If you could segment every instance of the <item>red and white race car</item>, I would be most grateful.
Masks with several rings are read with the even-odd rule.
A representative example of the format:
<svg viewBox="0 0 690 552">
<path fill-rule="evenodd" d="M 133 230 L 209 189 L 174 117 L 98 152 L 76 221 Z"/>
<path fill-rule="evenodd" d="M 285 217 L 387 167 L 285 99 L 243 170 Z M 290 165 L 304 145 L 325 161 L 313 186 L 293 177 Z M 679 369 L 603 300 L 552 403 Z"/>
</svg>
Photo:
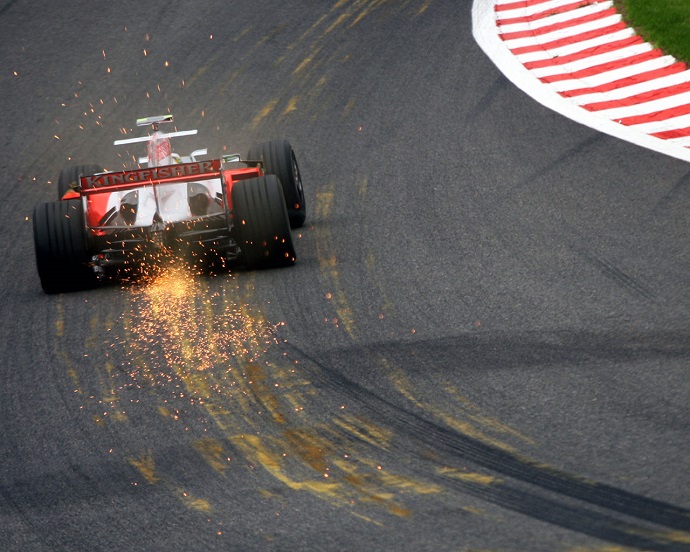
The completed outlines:
<svg viewBox="0 0 690 552">
<path fill-rule="evenodd" d="M 238 153 L 200 162 L 197 157 L 206 155 L 206 150 L 197 150 L 184 157 L 171 151 L 170 137 L 196 134 L 196 130 L 165 133 L 159 130 L 159 124 L 173 122 L 172 114 L 138 119 L 137 126 L 152 126 L 152 135 L 115 141 L 115 145 L 147 141 L 147 156 L 138 160 L 141 168 L 109 173 L 95 165 L 68 166 L 61 172 L 58 182 L 58 201 L 40 204 L 34 210 L 33 222 L 36 263 L 43 290 L 47 293 L 59 293 L 90 288 L 105 280 L 135 275 L 173 255 L 185 257 L 194 264 L 237 263 L 251 269 L 294 265 L 296 257 L 290 230 L 304 225 L 306 213 L 303 186 L 295 154 L 288 141 L 276 140 L 251 148 L 245 160 Z"/>
</svg>

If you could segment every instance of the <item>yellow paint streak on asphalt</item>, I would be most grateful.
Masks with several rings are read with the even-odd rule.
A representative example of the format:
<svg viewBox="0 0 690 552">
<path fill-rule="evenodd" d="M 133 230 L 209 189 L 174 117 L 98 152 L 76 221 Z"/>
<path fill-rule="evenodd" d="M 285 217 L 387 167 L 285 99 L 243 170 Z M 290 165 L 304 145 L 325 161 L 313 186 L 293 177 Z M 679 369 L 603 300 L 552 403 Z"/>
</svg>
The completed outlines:
<svg viewBox="0 0 690 552">
<path fill-rule="evenodd" d="M 352 28 L 373 12 L 375 10 L 388 1 L 386 0 L 376 0 L 372 1 L 368 1 L 365 6 L 349 26 L 349 28 Z M 359 2 L 356 4 L 360 5 L 365 2 Z"/>
<path fill-rule="evenodd" d="M 206 500 L 198 498 L 194 496 L 190 493 L 183 489 L 179 488 L 175 491 L 178 497 L 188 508 L 201 512 L 208 513 L 212 511 L 212 507 L 210 503 Z"/>
<path fill-rule="evenodd" d="M 416 15 L 419 16 L 423 14 L 430 6 L 432 2 L 433 1 L 430 1 L 425 4 L 421 6 L 418 10 Z"/>
<path fill-rule="evenodd" d="M 467 421 L 448 414 L 445 410 L 427 402 L 423 402 L 417 399 L 413 392 L 414 387 L 405 374 L 404 370 L 398 368 L 392 365 L 388 359 L 381 357 L 380 362 L 383 368 L 383 372 L 387 375 L 397 391 L 417 407 L 433 415 L 441 420 L 450 427 L 463 434 L 506 451 L 514 452 L 514 448 L 503 442 L 486 434 L 486 432 Z"/>
<path fill-rule="evenodd" d="M 177 497 L 187 507 L 198 512 L 208 513 L 212 511 L 211 503 L 206 500 L 196 497 L 189 492 L 178 486 L 173 482 L 159 476 L 156 472 L 155 464 L 152 451 L 150 450 L 136 457 L 132 457 L 128 458 L 128 462 L 142 475 L 148 484 L 152 485 L 160 483 Z"/>
<path fill-rule="evenodd" d="M 515 451 L 514 447 L 507 444 L 486 434 L 486 433 L 470 423 L 456 418 L 448 414 L 444 411 L 435 407 L 429 408 L 429 405 L 426 405 L 426 410 L 438 417 L 450 427 L 463 434 L 505 451 L 511 452 Z"/>
<path fill-rule="evenodd" d="M 299 43 L 306 41 L 307 37 L 312 34 L 327 20 L 337 11 L 346 5 L 350 0 L 338 0 L 331 8 L 329 12 L 325 14 L 318 18 L 316 22 L 311 25 L 298 39 L 297 41 L 289 46 L 290 49 L 294 49 Z"/>
<path fill-rule="evenodd" d="M 259 404 L 263 406 L 271 415 L 273 421 L 279 424 L 285 424 L 286 420 L 281 410 L 282 407 L 277 393 L 281 390 L 270 381 L 262 365 L 252 362 L 246 368 L 246 374 L 249 379 L 250 389 Z"/>
<path fill-rule="evenodd" d="M 287 24 L 288 23 L 283 23 L 271 29 L 269 33 L 263 36 L 259 43 L 261 45 L 262 45 L 270 41 L 279 34 L 280 34 Z"/>
<path fill-rule="evenodd" d="M 284 436 L 287 442 L 290 446 L 290 450 L 299 457 L 301 461 L 318 473 L 325 474 L 330 470 L 330 462 L 329 457 L 333 456 L 333 450 L 330 444 L 326 441 L 317 437 L 315 433 L 302 429 L 288 429 L 284 431 Z"/>
<path fill-rule="evenodd" d="M 353 98 L 351 98 L 343 109 L 342 113 L 342 117 L 344 118 L 348 117 L 356 105 L 356 100 Z"/>
<path fill-rule="evenodd" d="M 348 486 L 353 500 L 360 502 L 372 504 L 383 508 L 393 515 L 400 517 L 408 517 L 412 515 L 412 511 L 404 506 L 397 496 L 409 493 L 414 493 L 419 495 L 434 494 L 440 492 L 440 487 L 433 485 L 427 485 L 399 475 L 388 473 L 382 466 L 371 460 L 355 462 L 340 458 L 335 458 L 332 464 L 342 472 L 341 476 Z"/>
<path fill-rule="evenodd" d="M 274 453 L 267 447 L 259 436 L 253 435 L 240 435 L 231 438 L 232 442 L 243 451 L 244 455 L 253 462 L 261 466 L 267 471 L 276 479 L 292 490 L 304 490 L 331 498 L 337 497 L 337 491 L 341 488 L 341 484 L 327 482 L 327 479 L 319 480 L 308 480 L 298 481 L 289 476 L 285 471 L 284 463 L 282 457 Z"/>
<path fill-rule="evenodd" d="M 102 396 L 101 403 L 109 407 L 107 413 L 109 418 L 119 422 L 124 422 L 129 418 L 121 405 L 118 390 L 114 387 L 112 378 L 115 367 L 111 361 L 107 360 L 104 364 L 106 378 L 101 387 L 101 392 Z"/>
<path fill-rule="evenodd" d="M 316 203 L 315 207 L 316 217 L 324 220 L 329 218 L 334 198 L 334 191 L 335 187 L 333 183 L 329 183 L 325 189 L 317 191 L 316 196 Z"/>
<path fill-rule="evenodd" d="M 65 325 L 64 316 L 64 306 L 63 302 L 62 297 L 59 297 L 57 303 L 56 307 L 57 313 L 56 312 L 55 332 L 57 338 L 64 338 L 64 329 Z"/>
<path fill-rule="evenodd" d="M 254 29 L 254 25 L 250 25 L 242 30 L 238 35 L 232 38 L 232 42 L 237 42 L 246 35 Z"/>
<path fill-rule="evenodd" d="M 251 125 L 252 128 L 256 128 L 260 123 L 270 115 L 275 108 L 278 103 L 278 99 L 274 98 L 260 110 L 258 114 L 254 118 Z"/>
<path fill-rule="evenodd" d="M 65 311 L 62 296 L 58 296 L 56 306 L 56 310 L 54 352 L 56 358 L 65 366 L 67 374 L 75 388 L 74 392 L 82 396 L 83 392 L 81 386 L 77 369 L 75 364 L 70 355 L 68 350 L 64 347 L 63 341 L 65 334 Z"/>
<path fill-rule="evenodd" d="M 479 408 L 464 397 L 459 394 L 458 391 L 449 385 L 445 385 L 445 390 L 462 405 L 463 409 L 467 412 L 468 417 L 480 425 L 485 427 L 495 432 L 513 436 L 531 445 L 536 443 L 533 439 L 527 436 L 515 429 L 503 423 L 499 420 L 483 415 L 479 412 Z"/>
<path fill-rule="evenodd" d="M 320 265 L 322 274 L 327 278 L 335 289 L 331 292 L 329 292 L 329 296 L 333 301 L 336 312 L 338 316 L 338 325 L 342 325 L 350 336 L 355 337 L 355 328 L 353 314 L 345 295 L 341 288 L 340 281 L 340 276 L 338 268 L 338 262 L 335 255 L 329 256 L 320 256 Z M 330 243 L 322 245 L 319 249 L 323 249 L 330 248 Z"/>
<path fill-rule="evenodd" d="M 290 49 L 294 49 L 298 44 L 305 41 L 308 36 L 326 20 L 329 18 L 329 14 L 324 14 L 306 31 L 299 37 L 297 41 L 289 46 Z"/>
<path fill-rule="evenodd" d="M 301 73 L 305 70 L 308 65 L 312 64 L 314 59 L 321 51 L 321 47 L 316 47 L 311 51 L 309 55 L 305 57 L 299 65 L 293 70 L 292 74 L 297 75 Z"/>
<path fill-rule="evenodd" d="M 288 102 L 287 106 L 285 108 L 282 113 L 283 117 L 297 110 L 297 104 L 299 99 L 298 96 L 293 96 Z"/>
<path fill-rule="evenodd" d="M 483 516 L 485 515 L 485 512 L 479 508 L 478 508 L 471 506 L 465 506 L 461 509 L 463 510 L 476 515 Z"/>
<path fill-rule="evenodd" d="M 159 477 L 156 475 L 155 464 L 152 451 L 148 451 L 135 458 L 128 458 L 128 462 L 139 471 L 139 472 L 149 484 L 154 484 L 159 481 Z"/>
<path fill-rule="evenodd" d="M 638 549 L 633 549 L 626 547 L 614 545 L 603 545 L 605 546 L 589 547 L 584 547 L 578 546 L 574 548 L 569 548 L 567 552 L 631 552 L 634 550 L 640 550 Z"/>
<path fill-rule="evenodd" d="M 337 326 L 342 326 L 350 336 L 355 337 L 355 326 L 353 314 L 341 285 L 338 262 L 334 249 L 330 230 L 326 227 L 321 227 L 319 231 L 321 235 L 317 243 L 317 252 L 322 275 L 328 283 L 326 294 L 327 298 L 332 301 L 335 310 L 337 314 Z M 334 193 L 335 185 L 331 182 L 323 189 L 317 192 L 315 211 L 317 220 L 327 220 L 330 216 L 334 199 Z"/>
<path fill-rule="evenodd" d="M 364 177 L 358 189 L 359 197 L 360 201 L 365 201 L 368 190 L 368 178 Z"/>
<path fill-rule="evenodd" d="M 690 533 L 682 531 L 670 531 L 668 532 L 658 533 L 659 536 L 665 540 L 667 540 L 676 543 L 690 544 Z"/>
<path fill-rule="evenodd" d="M 658 541 L 673 544 L 681 544 L 686 545 L 690 544 L 690 533 L 681 530 L 655 531 L 646 531 L 641 529 L 636 531 L 630 531 L 636 535 L 643 536 L 647 538 L 652 538 Z"/>
<path fill-rule="evenodd" d="M 244 66 L 231 73 L 229 77 L 222 85 L 219 89 L 219 94 L 222 95 L 227 94 L 229 88 L 233 85 L 236 80 L 244 71 Z"/>
<path fill-rule="evenodd" d="M 198 78 L 202 77 L 210 68 L 213 64 L 215 60 L 212 61 L 201 67 L 193 74 L 190 78 L 186 79 L 184 84 L 185 88 L 190 88 Z"/>
<path fill-rule="evenodd" d="M 206 438 L 194 442 L 193 446 L 211 468 L 216 472 L 222 475 L 229 468 L 230 458 L 223 445 L 219 440 L 211 438 Z"/>
<path fill-rule="evenodd" d="M 429 495 L 441 493 L 443 489 L 438 485 L 419 481 L 396 474 L 390 473 L 378 466 L 372 466 L 376 468 L 381 484 L 386 488 L 392 488 L 397 489 L 403 492 L 410 492 L 419 495 Z"/>
<path fill-rule="evenodd" d="M 333 420 L 333 423 L 358 439 L 383 450 L 387 450 L 393 437 L 393 433 L 389 430 L 369 422 L 362 418 L 348 415 L 344 415 Z"/>
<path fill-rule="evenodd" d="M 503 482 L 502 480 L 493 476 L 472 472 L 468 472 L 460 469 L 452 468 L 440 468 L 437 472 L 441 475 L 465 482 L 478 484 L 481 485 L 490 485 Z"/>
<path fill-rule="evenodd" d="M 323 36 L 327 35 L 339 26 L 343 24 L 347 19 L 351 17 L 351 13 L 342 13 L 325 31 Z"/>
</svg>

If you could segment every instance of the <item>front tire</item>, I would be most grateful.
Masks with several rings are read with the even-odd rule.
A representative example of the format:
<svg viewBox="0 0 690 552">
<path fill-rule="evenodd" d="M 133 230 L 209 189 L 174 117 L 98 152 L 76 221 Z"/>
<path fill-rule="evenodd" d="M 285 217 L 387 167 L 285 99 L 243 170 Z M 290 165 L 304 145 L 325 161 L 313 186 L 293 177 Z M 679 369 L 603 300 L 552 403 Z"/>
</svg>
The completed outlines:
<svg viewBox="0 0 690 552">
<path fill-rule="evenodd" d="M 254 146 L 249 151 L 247 160 L 263 161 L 266 174 L 272 174 L 277 176 L 282 186 L 283 190 L 291 228 L 299 228 L 303 226 L 306 218 L 306 206 L 301 176 L 294 151 L 290 144 L 287 140 L 280 139 Z"/>
<path fill-rule="evenodd" d="M 66 193 L 71 190 L 76 190 L 80 185 L 79 180 L 80 176 L 89 176 L 95 174 L 104 172 L 103 168 L 94 164 L 88 164 L 86 165 L 74 165 L 65 167 L 60 173 L 58 181 L 58 195 L 57 199 L 61 200 Z"/>
<path fill-rule="evenodd" d="M 231 195 L 232 200 L 234 229 L 240 249 L 240 261 L 249 269 L 274 268 L 294 265 L 296 257 L 290 230 L 290 225 L 280 182 L 274 174 L 260 177 L 238 181 L 233 184 Z"/>
<path fill-rule="evenodd" d="M 94 287 L 98 281 L 93 269 L 89 264 L 90 260 L 85 231 L 84 215 L 81 200 L 76 199 L 39 204 L 35 207 L 33 218 L 34 242 L 37 268 L 43 290 L 50 294 L 77 291 Z"/>
</svg>

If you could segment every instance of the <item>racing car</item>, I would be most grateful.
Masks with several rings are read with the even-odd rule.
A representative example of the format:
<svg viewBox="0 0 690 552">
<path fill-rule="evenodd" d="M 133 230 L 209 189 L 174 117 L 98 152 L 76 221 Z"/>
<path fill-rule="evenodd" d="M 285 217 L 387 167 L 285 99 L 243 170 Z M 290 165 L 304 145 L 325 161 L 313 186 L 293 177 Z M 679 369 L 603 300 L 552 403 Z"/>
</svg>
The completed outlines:
<svg viewBox="0 0 690 552">
<path fill-rule="evenodd" d="M 172 256 L 182 257 L 192 261 L 219 261 L 223 265 L 234 263 L 252 269 L 290 266 L 297 260 L 290 230 L 304 225 L 306 213 L 303 185 L 295 154 L 288 140 L 276 140 L 251 147 L 245 159 L 239 154 L 225 155 L 218 159 L 199 160 L 207 155 L 207 149 L 196 150 L 186 157 L 172 152 L 170 138 L 195 134 L 196 130 L 161 132 L 160 125 L 173 122 L 173 115 L 138 118 L 137 127 L 151 127 L 152 133 L 145 136 L 116 140 L 113 145 L 147 142 L 147 156 L 138 158 L 138 168 L 108 173 L 96 165 L 74 165 L 64 168 L 59 175 L 57 201 L 39 204 L 34 208 L 33 223 L 36 264 L 43 290 L 50 294 L 89 289 L 102 282 L 138 274 Z"/>
</svg>

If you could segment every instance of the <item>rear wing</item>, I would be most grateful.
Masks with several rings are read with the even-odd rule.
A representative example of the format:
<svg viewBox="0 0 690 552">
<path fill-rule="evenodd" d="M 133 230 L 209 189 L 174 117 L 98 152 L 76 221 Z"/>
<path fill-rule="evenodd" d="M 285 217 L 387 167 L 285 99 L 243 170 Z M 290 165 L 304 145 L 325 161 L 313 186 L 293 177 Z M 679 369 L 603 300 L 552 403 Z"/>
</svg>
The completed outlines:
<svg viewBox="0 0 690 552">
<path fill-rule="evenodd" d="M 152 126 L 153 130 L 157 131 L 160 124 L 173 122 L 173 114 L 168 114 L 166 115 L 145 117 L 137 119 L 136 123 L 138 127 L 145 126 Z M 159 139 L 184 136 L 197 134 L 198 130 L 189 130 L 187 131 L 179 131 L 167 133 L 160 133 L 158 136 Z M 118 140 L 114 141 L 114 145 L 121 145 L 140 142 L 149 141 L 154 137 L 152 136 L 144 136 Z"/>
<path fill-rule="evenodd" d="M 118 140 L 114 141 L 114 145 L 121 145 L 149 141 L 154 137 L 152 136 L 141 136 L 143 137 L 138 137 Z M 167 133 L 161 133 L 157 138 L 167 138 L 183 136 L 193 135 L 197 134 L 198 130 L 194 129 L 196 130 L 178 131 Z"/>
<path fill-rule="evenodd" d="M 219 158 L 212 160 L 155 167 L 126 171 L 98 174 L 90 176 L 84 176 L 80 177 L 81 193 L 87 195 L 95 193 L 120 191 L 147 186 L 170 183 L 199 181 L 220 178 L 222 162 Z"/>
</svg>

